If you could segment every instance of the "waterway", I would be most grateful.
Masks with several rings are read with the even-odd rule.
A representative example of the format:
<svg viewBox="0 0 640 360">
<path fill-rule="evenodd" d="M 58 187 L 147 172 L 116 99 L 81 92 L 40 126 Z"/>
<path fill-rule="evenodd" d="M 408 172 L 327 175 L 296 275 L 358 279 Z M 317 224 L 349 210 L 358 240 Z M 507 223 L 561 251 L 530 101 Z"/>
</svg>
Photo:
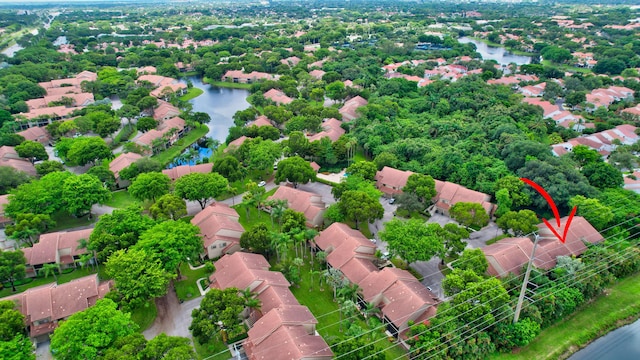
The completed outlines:
<svg viewBox="0 0 640 360">
<path fill-rule="evenodd" d="M 640 359 L 640 320 L 629 325 L 619 328 L 596 340 L 583 349 L 571 356 L 568 360 L 635 360 Z"/>
<path fill-rule="evenodd" d="M 508 65 L 511 63 L 516 63 L 517 65 L 528 64 L 531 62 L 531 57 L 527 56 L 516 55 L 509 52 L 503 47 L 496 47 L 487 45 L 487 44 L 468 37 L 462 37 L 457 40 L 462 44 L 471 43 L 476 45 L 477 52 L 480 53 L 484 60 L 495 60 L 501 65 Z"/>
<path fill-rule="evenodd" d="M 209 131 L 206 136 L 224 143 L 228 134 L 228 129 L 234 125 L 233 116 L 237 111 L 249 108 L 250 106 L 246 99 L 250 94 L 248 90 L 216 87 L 203 83 L 201 78 L 194 77 L 187 78 L 192 82 L 193 86 L 204 91 L 202 94 L 191 100 L 189 102 L 193 104 L 193 112 L 205 112 L 211 117 L 211 121 L 207 124 Z"/>
</svg>

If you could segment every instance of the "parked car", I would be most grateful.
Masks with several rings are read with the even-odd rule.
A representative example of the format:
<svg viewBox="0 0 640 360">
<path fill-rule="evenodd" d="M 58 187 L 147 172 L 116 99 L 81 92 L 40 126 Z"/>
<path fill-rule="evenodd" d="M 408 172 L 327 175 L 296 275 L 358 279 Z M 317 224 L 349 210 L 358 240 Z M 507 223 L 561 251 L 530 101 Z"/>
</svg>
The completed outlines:
<svg viewBox="0 0 640 360">
<path fill-rule="evenodd" d="M 266 184 L 266 182 L 264 181 L 262 181 L 258 183 L 259 188 L 260 187 L 264 187 Z"/>
<path fill-rule="evenodd" d="M 389 204 L 394 204 L 395 202 L 395 198 L 390 198 L 389 200 Z"/>
<path fill-rule="evenodd" d="M 374 244 L 378 243 L 376 242 L 378 241 L 374 238 L 370 238 L 372 239 L 368 239 Z"/>
</svg>

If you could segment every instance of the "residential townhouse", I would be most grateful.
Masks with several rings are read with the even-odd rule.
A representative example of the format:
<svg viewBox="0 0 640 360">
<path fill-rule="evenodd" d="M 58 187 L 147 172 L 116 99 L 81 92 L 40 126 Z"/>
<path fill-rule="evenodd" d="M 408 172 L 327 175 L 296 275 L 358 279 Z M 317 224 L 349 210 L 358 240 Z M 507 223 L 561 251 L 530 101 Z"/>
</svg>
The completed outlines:
<svg viewBox="0 0 640 360">
<path fill-rule="evenodd" d="M 210 288 L 223 289 L 234 287 L 242 291 L 247 289 L 256 294 L 257 299 L 261 301 L 261 308 L 250 311 L 245 323 L 250 327 L 247 338 L 242 344 L 248 360 L 261 360 L 265 359 L 282 360 L 318 360 L 331 359 L 333 354 L 324 339 L 317 333 L 316 328 L 317 321 L 306 306 L 301 306 L 289 289 L 290 284 L 281 273 L 269 271 L 270 265 L 262 255 L 239 252 L 231 255 L 225 255 L 215 263 L 216 272 L 210 276 Z"/>
<path fill-rule="evenodd" d="M 138 78 L 138 82 L 147 81 L 151 83 L 155 88 L 155 89 L 150 92 L 150 95 L 163 100 L 168 101 L 169 97 L 174 94 L 179 96 L 185 94 L 187 91 L 187 84 L 181 83 L 177 80 L 172 78 L 156 75 L 143 75 Z"/>
<path fill-rule="evenodd" d="M 617 143 L 628 145 L 634 144 L 640 140 L 640 136 L 635 133 L 636 127 L 628 124 L 623 124 L 611 129 L 589 135 L 571 139 L 566 142 L 558 144 L 552 146 L 552 153 L 557 157 L 572 151 L 573 147 L 579 145 L 583 145 L 599 152 L 605 159 L 615 148 Z"/>
<path fill-rule="evenodd" d="M 412 275 L 407 271 L 395 268 L 384 268 L 380 271 L 374 264 L 376 246 L 363 236 L 359 231 L 351 229 L 348 225 L 340 223 L 334 223 L 318 235 L 315 240 L 316 250 L 328 252 L 327 261 L 328 267 L 338 269 L 350 282 L 359 286 L 361 290 L 358 295 L 358 306 L 363 307 L 369 302 L 381 310 L 381 318 L 391 336 L 398 337 L 403 345 L 408 348 L 405 342 L 410 322 L 427 322 L 429 318 L 435 315 L 438 299 Z"/>
<path fill-rule="evenodd" d="M 200 234 L 203 239 L 203 251 L 202 256 L 211 259 L 216 259 L 225 254 L 231 254 L 240 250 L 240 237 L 245 230 L 239 222 L 239 216 L 236 210 L 223 203 L 216 202 L 208 206 L 191 219 L 191 223 L 200 229 Z"/>
<path fill-rule="evenodd" d="M 111 161 L 109 164 L 109 169 L 114 175 L 116 182 L 116 186 L 119 188 L 127 188 L 130 184 L 130 180 L 125 180 L 120 177 L 120 171 L 128 167 L 143 157 L 143 156 L 136 153 L 122 153 Z"/>
<path fill-rule="evenodd" d="M 26 173 L 32 176 L 36 176 L 37 174 L 35 167 L 30 161 L 26 159 L 19 156 L 14 147 L 8 146 L 0 146 L 0 166 L 7 166 L 19 171 Z"/>
<path fill-rule="evenodd" d="M 290 103 L 294 100 L 293 99 L 287 96 L 283 91 L 273 88 L 262 94 L 264 98 L 272 101 L 278 105 L 285 105 Z"/>
<path fill-rule="evenodd" d="M 280 76 L 261 72 L 254 71 L 250 73 L 245 73 L 241 70 L 228 70 L 223 76 L 221 80 L 236 83 L 241 83 L 250 84 L 260 80 L 278 80 Z"/>
<path fill-rule="evenodd" d="M 358 118 L 359 114 L 357 113 L 357 109 L 368 104 L 367 100 L 358 95 L 346 101 L 343 106 L 339 109 L 339 113 L 342 115 L 343 121 L 348 122 Z"/>
<path fill-rule="evenodd" d="M 185 165 L 175 166 L 169 169 L 162 170 L 162 173 L 166 175 L 173 181 L 174 181 L 183 176 L 193 173 L 198 173 L 207 174 L 212 172 L 213 163 L 202 163 L 204 164 L 190 165 Z"/>
<path fill-rule="evenodd" d="M 313 135 L 309 136 L 309 142 L 318 141 L 325 137 L 329 138 L 333 142 L 337 141 L 346 131 L 341 127 L 342 121 L 338 120 L 334 118 L 323 120 L 322 127 L 323 130 Z"/>
<path fill-rule="evenodd" d="M 175 117 L 168 120 L 164 120 L 158 125 L 157 129 L 152 129 L 143 134 L 136 139 L 135 138 L 135 143 L 141 146 L 145 149 L 145 154 L 150 154 L 156 152 L 160 149 L 166 148 L 172 145 L 188 131 L 188 129 L 184 120 L 178 117 Z M 160 146 L 154 146 L 157 139 L 163 139 L 166 141 Z"/>
<path fill-rule="evenodd" d="M 633 99 L 634 91 L 631 89 L 625 87 L 615 86 L 610 86 L 608 89 L 600 88 L 592 90 L 590 94 L 586 94 L 586 103 L 591 105 L 594 107 L 586 109 L 593 111 L 600 107 L 607 107 L 615 102 L 624 100 L 628 100 Z"/>
<path fill-rule="evenodd" d="M 304 214 L 306 221 L 306 225 L 309 227 L 318 227 L 322 225 L 323 221 L 323 217 L 326 207 L 321 195 L 312 193 L 286 186 L 279 186 L 274 194 L 266 200 L 286 200 L 288 204 L 288 208 L 300 212 Z"/>
<path fill-rule="evenodd" d="M 33 277 L 38 275 L 45 264 L 56 264 L 62 269 L 72 267 L 76 267 L 76 262 L 83 255 L 88 253 L 87 247 L 81 247 L 82 240 L 88 241 L 93 229 L 85 229 L 81 230 L 56 232 L 41 234 L 38 242 L 31 247 L 22 248 L 26 261 L 26 271 L 27 277 Z"/>
<path fill-rule="evenodd" d="M 231 141 L 223 151 L 223 152 L 234 151 L 239 148 L 242 144 L 250 138 L 247 137 L 243 135 L 237 139 Z"/>
<path fill-rule="evenodd" d="M 22 131 L 21 131 L 16 134 L 23 136 L 25 140 L 34 141 L 38 142 L 46 146 L 51 144 L 51 137 L 44 127 L 39 127 L 31 127 Z"/>
<path fill-rule="evenodd" d="M 596 244 L 605 240 L 602 236 L 587 220 L 580 216 L 575 216 L 568 231 L 565 243 L 560 242 L 556 236 L 542 223 L 537 225 L 539 238 L 533 265 L 537 268 L 547 270 L 555 267 L 558 256 L 581 256 L 587 249 L 586 244 Z M 487 272 L 491 275 L 499 277 L 504 277 L 511 273 L 519 276 L 532 255 L 533 243 L 529 237 L 502 239 L 495 243 L 482 248 L 489 265 Z M 561 230 L 565 227 L 569 218 L 564 216 L 561 220 Z"/>
<path fill-rule="evenodd" d="M 50 335 L 57 327 L 59 322 L 78 312 L 82 311 L 95 304 L 98 300 L 103 298 L 114 286 L 113 281 L 100 282 L 97 273 L 62 284 L 50 284 L 28 289 L 22 293 L 0 299 L 14 301 L 18 309 L 25 317 L 26 326 L 29 334 L 33 341 L 37 343 L 47 341 Z"/>
</svg>

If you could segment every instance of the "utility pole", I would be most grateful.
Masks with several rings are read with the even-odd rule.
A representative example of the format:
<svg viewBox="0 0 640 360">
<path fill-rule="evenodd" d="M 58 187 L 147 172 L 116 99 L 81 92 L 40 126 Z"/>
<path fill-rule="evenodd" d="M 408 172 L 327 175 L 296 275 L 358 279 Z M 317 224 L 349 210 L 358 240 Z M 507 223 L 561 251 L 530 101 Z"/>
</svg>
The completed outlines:
<svg viewBox="0 0 640 360">
<path fill-rule="evenodd" d="M 519 318 L 525 294 L 529 280 L 529 278 L 533 262 L 535 258 L 535 254 L 537 246 L 539 239 L 539 235 L 535 233 L 535 238 L 532 253 L 528 263 L 520 293 L 515 312 L 513 323 L 516 324 Z"/>
</svg>

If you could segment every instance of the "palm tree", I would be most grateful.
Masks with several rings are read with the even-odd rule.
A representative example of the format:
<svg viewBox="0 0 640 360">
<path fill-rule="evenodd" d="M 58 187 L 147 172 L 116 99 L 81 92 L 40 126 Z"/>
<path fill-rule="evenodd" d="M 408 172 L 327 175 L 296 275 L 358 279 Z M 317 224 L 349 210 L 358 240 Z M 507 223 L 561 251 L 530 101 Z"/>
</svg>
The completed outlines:
<svg viewBox="0 0 640 360">
<path fill-rule="evenodd" d="M 80 263 L 82 268 L 84 268 L 91 264 L 92 271 L 93 269 L 93 264 L 91 260 L 95 258 L 94 257 L 93 254 L 89 253 L 87 253 L 82 255 L 81 255 L 80 259 L 76 260 L 77 264 L 78 262 Z"/>
<path fill-rule="evenodd" d="M 268 205 L 271 207 L 271 211 L 270 216 L 271 214 L 272 227 L 274 224 L 274 218 L 278 219 L 279 227 L 280 229 L 282 225 L 282 217 L 284 212 L 288 207 L 288 201 L 283 199 L 277 199 L 279 200 L 275 200 L 269 201 Z"/>
<path fill-rule="evenodd" d="M 95 263 L 96 271 L 97 271 L 98 264 L 97 259 L 97 255 L 95 250 L 90 250 L 91 254 L 88 261 L 92 266 L 92 270 Z M 86 239 L 81 239 L 78 241 L 78 245 L 77 250 L 84 249 L 88 249 L 89 243 L 90 242 Z M 83 263 L 83 267 L 84 267 L 86 262 L 84 261 L 88 258 L 86 257 L 90 254 L 84 254 L 86 255 L 82 255 L 80 260 L 79 261 Z M 89 260 L 93 259 L 94 261 L 92 262 Z"/>
<path fill-rule="evenodd" d="M 309 245 L 310 242 L 314 244 L 312 245 L 315 246 L 314 240 L 317 235 L 318 235 L 318 231 L 314 229 L 305 229 L 304 232 L 305 245 Z"/>
<path fill-rule="evenodd" d="M 281 253 L 283 259 L 286 258 L 286 252 L 288 245 L 291 241 L 289 234 L 280 233 L 272 232 L 271 235 L 271 247 L 276 250 L 277 259 L 279 263 L 281 259 Z M 285 250 L 284 255 L 282 252 L 283 248 Z"/>
<path fill-rule="evenodd" d="M 237 188 L 229 185 L 228 190 L 230 194 L 231 192 L 232 198 L 232 206 L 235 206 L 235 197 L 237 194 Z"/>
<path fill-rule="evenodd" d="M 326 252 L 322 251 L 320 251 L 316 253 L 315 256 L 320 263 L 320 264 L 324 264 L 326 260 L 327 255 Z"/>
<path fill-rule="evenodd" d="M 245 316 L 245 319 L 249 317 L 252 311 L 260 310 L 261 306 L 261 304 L 260 300 L 256 298 L 256 294 L 252 292 L 250 288 L 248 286 L 246 289 L 242 290 L 240 294 L 244 301 L 244 304 L 248 311 Z"/>
<path fill-rule="evenodd" d="M 371 327 L 372 327 L 371 320 L 375 314 L 376 314 L 380 313 L 380 309 L 377 307 L 372 303 L 366 303 L 365 307 L 361 310 L 364 316 L 367 321 L 367 324 Z"/>
<path fill-rule="evenodd" d="M 252 207 L 256 204 L 258 203 L 258 199 L 250 192 L 247 192 L 243 197 L 243 202 L 245 205 L 247 220 L 250 220 L 250 207 Z"/>
<path fill-rule="evenodd" d="M 59 266 L 58 264 L 52 263 L 48 263 L 43 265 L 42 270 L 44 273 L 45 278 L 46 278 L 51 274 L 53 274 L 55 282 L 57 283 L 57 278 L 56 271 L 60 272 Z"/>
<path fill-rule="evenodd" d="M 317 271 L 312 269 L 309 271 L 310 279 L 310 286 L 309 291 L 313 291 L 314 285 L 313 279 L 314 275 L 321 275 L 322 273 L 322 271 Z M 320 277 L 319 280 L 319 285 L 321 285 L 322 277 Z"/>
<path fill-rule="evenodd" d="M 346 284 L 346 285 L 340 288 L 337 293 L 339 297 L 340 297 L 345 300 L 354 301 L 358 292 L 358 291 L 362 289 L 356 284 Z"/>
</svg>

